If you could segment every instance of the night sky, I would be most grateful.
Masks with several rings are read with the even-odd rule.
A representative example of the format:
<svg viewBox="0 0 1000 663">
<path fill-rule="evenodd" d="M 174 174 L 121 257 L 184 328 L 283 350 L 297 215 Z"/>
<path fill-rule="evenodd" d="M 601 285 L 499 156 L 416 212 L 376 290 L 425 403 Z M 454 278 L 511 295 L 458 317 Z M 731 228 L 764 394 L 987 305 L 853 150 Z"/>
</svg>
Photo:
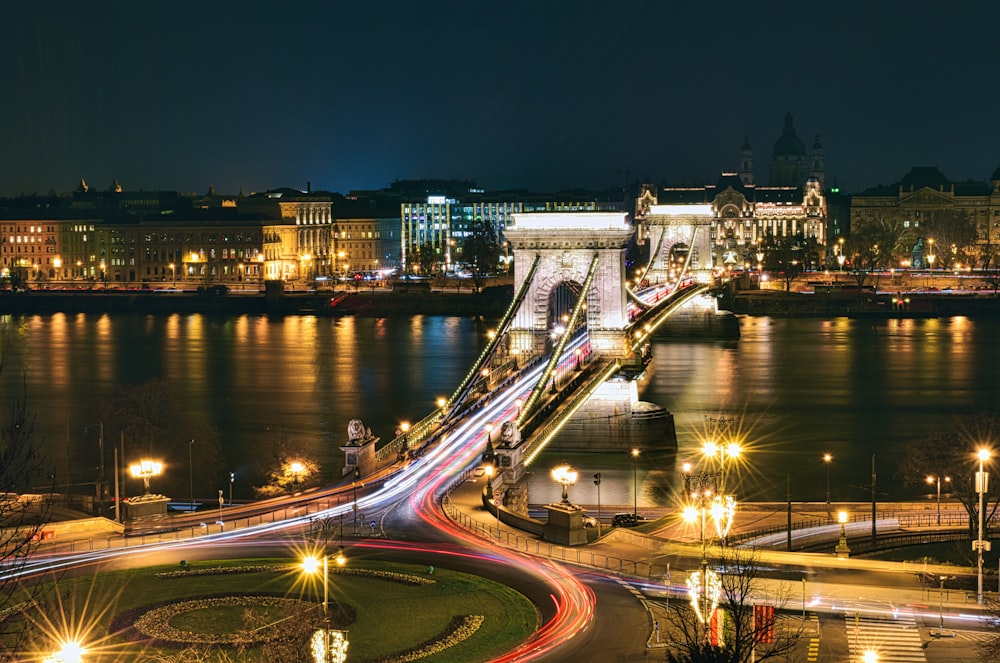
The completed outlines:
<svg viewBox="0 0 1000 663">
<path fill-rule="evenodd" d="M 6 2 L 0 34 L 0 195 L 71 191 L 81 178 L 103 190 L 117 177 L 126 189 L 160 189 L 204 193 L 211 182 L 221 192 L 252 192 L 283 186 L 340 191 L 383 187 L 400 178 L 474 178 L 485 189 L 526 188 L 541 191 L 622 186 L 627 178 L 673 184 L 713 182 L 721 170 L 734 170 L 745 135 L 754 147 L 757 181 L 766 184 L 768 158 L 789 109 L 807 149 L 818 132 L 826 153 L 827 181 L 849 191 L 898 181 L 912 165 L 936 165 L 952 180 L 986 180 L 1000 164 L 1000 2 L 764 2 L 617 1 L 315 2 L 209 1 L 51 2 Z"/>
</svg>

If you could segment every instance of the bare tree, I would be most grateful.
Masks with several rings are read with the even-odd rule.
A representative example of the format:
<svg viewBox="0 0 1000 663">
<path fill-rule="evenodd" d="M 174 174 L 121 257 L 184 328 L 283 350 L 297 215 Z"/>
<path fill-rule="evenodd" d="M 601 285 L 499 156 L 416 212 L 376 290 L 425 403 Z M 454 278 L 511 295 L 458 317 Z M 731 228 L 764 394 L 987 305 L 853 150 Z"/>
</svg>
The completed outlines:
<svg viewBox="0 0 1000 663">
<path fill-rule="evenodd" d="M 976 457 L 977 447 L 985 440 L 994 440 L 1000 436 L 1000 418 L 991 413 L 984 413 L 956 420 L 952 427 L 929 433 L 926 437 L 910 445 L 898 472 L 906 484 L 924 483 L 927 476 L 949 477 L 954 496 L 959 499 L 969 516 L 969 531 L 972 538 L 977 537 L 978 509 L 978 495 L 975 489 Z M 987 528 L 991 517 L 998 507 L 997 481 L 990 481 L 987 487 L 984 524 Z"/>
<path fill-rule="evenodd" d="M 9 400 L 7 417 L 0 425 L 0 483 L 6 492 L 0 494 L 0 567 L 4 568 L 0 580 L 0 644 L 0 661 L 15 660 L 16 652 L 21 649 L 28 634 L 27 621 L 15 617 L 26 609 L 39 603 L 46 589 L 43 583 L 22 583 L 21 572 L 37 548 L 42 530 L 49 518 L 48 505 L 52 487 L 47 488 L 48 496 L 38 495 L 33 487 L 40 485 L 48 476 L 44 458 L 34 437 L 34 416 L 26 407 L 26 398 Z M 0 357 L 0 374 L 6 369 L 6 361 Z"/>
<path fill-rule="evenodd" d="M 684 609 L 673 610 L 668 613 L 666 636 L 674 641 L 666 660 L 675 663 L 748 663 L 752 661 L 790 661 L 801 635 L 802 625 L 798 620 L 778 620 L 778 613 L 788 604 L 790 594 L 783 590 L 769 590 L 763 581 L 756 551 L 749 548 L 722 548 L 717 558 L 711 561 L 711 567 L 718 569 L 721 588 L 719 608 L 726 615 L 723 641 L 713 645 L 706 637 L 705 625 L 698 620 L 692 610 Z M 760 606 L 766 606 L 774 610 L 754 610 Z"/>
</svg>

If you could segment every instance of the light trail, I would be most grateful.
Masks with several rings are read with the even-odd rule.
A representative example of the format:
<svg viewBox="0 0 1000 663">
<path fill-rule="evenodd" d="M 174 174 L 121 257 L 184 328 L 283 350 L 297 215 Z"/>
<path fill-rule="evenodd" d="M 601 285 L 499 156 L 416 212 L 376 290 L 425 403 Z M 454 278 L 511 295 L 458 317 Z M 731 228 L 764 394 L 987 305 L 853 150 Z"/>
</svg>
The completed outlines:
<svg viewBox="0 0 1000 663">
<path fill-rule="evenodd" d="M 410 505 L 419 517 L 461 543 L 474 548 L 482 548 L 486 541 L 454 525 L 444 514 L 436 500 L 454 481 L 477 462 L 486 444 L 486 424 L 513 420 L 517 409 L 516 400 L 526 396 L 543 373 L 545 365 L 535 364 L 505 387 L 496 391 L 475 410 L 467 413 L 459 422 L 435 433 L 421 448 L 423 452 L 400 468 L 369 478 L 368 484 L 378 484 L 375 491 L 357 498 L 356 511 L 379 511 L 401 502 Z M 587 628 L 594 615 L 596 601 L 593 592 L 573 575 L 554 563 L 498 548 L 488 558 L 491 563 L 503 563 L 531 572 L 550 587 L 556 614 L 524 643 L 494 661 L 502 662 L 529 661 L 548 653 Z M 2 579 L 35 577 L 50 572 L 89 566 L 128 556 L 149 555 L 192 547 L 240 545 L 241 540 L 250 537 L 258 539 L 306 526 L 318 519 L 355 514 L 355 502 L 351 500 L 325 510 L 241 529 L 166 542 L 131 545 L 120 549 L 74 553 L 38 553 L 17 571 L 0 572 Z M 564 370 L 573 366 L 577 358 L 576 350 L 588 346 L 586 337 L 581 335 L 567 342 L 560 366 Z M 315 500 L 351 494 L 354 487 L 348 484 L 315 496 Z M 438 553 L 476 555 L 433 548 Z M 392 547 L 380 541 L 377 547 Z"/>
</svg>

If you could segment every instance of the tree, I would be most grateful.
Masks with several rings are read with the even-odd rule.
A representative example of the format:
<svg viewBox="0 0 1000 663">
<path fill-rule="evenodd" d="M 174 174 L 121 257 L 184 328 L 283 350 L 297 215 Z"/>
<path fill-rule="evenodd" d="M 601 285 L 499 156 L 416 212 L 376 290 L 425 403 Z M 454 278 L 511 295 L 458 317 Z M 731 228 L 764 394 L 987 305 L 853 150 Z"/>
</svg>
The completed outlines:
<svg viewBox="0 0 1000 663">
<path fill-rule="evenodd" d="M 977 231 L 975 225 L 967 211 L 951 209 L 929 211 L 919 230 L 923 235 L 934 240 L 936 259 L 935 266 L 944 269 L 950 269 L 956 264 L 968 265 L 982 260 L 977 245 Z"/>
<path fill-rule="evenodd" d="M 439 261 L 436 249 L 431 242 L 426 242 L 417 249 L 417 260 L 421 275 L 430 276 L 433 272 L 435 267 Z"/>
<path fill-rule="evenodd" d="M 5 492 L 0 495 L 0 565 L 4 570 L 0 583 L 0 653 L 0 661 L 20 660 L 17 656 L 28 633 L 25 620 L 6 618 L 42 601 L 45 588 L 43 583 L 21 584 L 20 573 L 38 546 L 40 532 L 48 520 L 48 499 L 37 494 L 38 486 L 46 482 L 48 466 L 34 438 L 34 415 L 26 407 L 26 398 L 10 400 L 6 419 L 0 425 L 0 484 Z M 0 374 L 6 367 L 6 361 L 0 356 Z M 51 486 L 45 490 L 51 496 Z"/>
<path fill-rule="evenodd" d="M 182 405 L 171 385 L 164 380 L 156 380 L 140 384 L 122 386 L 108 399 L 99 405 L 99 414 L 109 440 L 114 440 L 114 431 L 118 431 L 124 452 L 121 462 L 126 466 L 143 458 L 149 458 L 163 462 L 165 469 L 163 476 L 156 479 L 156 483 L 165 494 L 187 496 L 194 486 L 214 486 L 221 470 L 221 454 L 217 431 L 196 413 Z"/>
<path fill-rule="evenodd" d="M 843 251 L 859 289 L 863 287 L 869 276 L 873 272 L 877 273 L 899 263 L 900 257 L 910 250 L 904 247 L 907 243 L 906 234 L 900 223 L 879 218 L 854 229 L 843 245 Z M 876 276 L 875 286 L 877 290 L 878 281 Z"/>
<path fill-rule="evenodd" d="M 966 419 L 959 419 L 954 427 L 929 433 L 926 437 L 909 446 L 908 451 L 899 469 L 899 474 L 906 484 L 924 483 L 927 476 L 950 476 L 953 494 L 959 499 L 969 516 L 969 531 L 972 538 L 977 538 L 979 497 L 975 489 L 975 474 L 978 470 L 977 451 L 984 441 L 1000 439 L 1000 418 L 991 413 L 981 413 Z M 984 523 L 988 530 L 989 518 L 998 508 L 998 496 L 997 481 L 993 480 L 988 483 L 988 491 L 984 498 L 985 514 Z"/>
<path fill-rule="evenodd" d="M 780 273 L 785 283 L 785 292 L 790 291 L 791 285 L 797 276 L 801 274 L 804 268 L 802 250 L 798 238 L 790 236 L 775 237 L 769 234 L 765 242 L 765 251 L 766 269 Z"/>
<path fill-rule="evenodd" d="M 301 447 L 282 437 L 270 446 L 272 455 L 262 461 L 261 470 L 266 478 L 264 485 L 254 487 L 254 492 L 258 497 L 265 498 L 291 494 L 320 483 L 319 465 L 305 456 Z"/>
<path fill-rule="evenodd" d="M 479 219 L 472 224 L 470 236 L 466 239 L 463 249 L 463 257 L 471 272 L 475 291 L 479 291 L 487 275 L 494 271 L 499 261 L 501 249 L 496 232 L 491 221 L 487 219 Z"/>
<path fill-rule="evenodd" d="M 714 646 L 706 642 L 704 626 L 689 609 L 678 609 L 668 612 L 669 629 L 666 635 L 674 641 L 666 660 L 678 663 L 748 663 L 752 661 L 783 660 L 794 650 L 801 635 L 801 625 L 792 629 L 777 628 L 777 613 L 787 604 L 788 598 L 783 592 L 768 592 L 763 582 L 762 571 L 756 551 L 750 548 L 721 548 L 717 558 L 710 561 L 709 568 L 719 569 L 721 588 L 719 607 L 725 614 L 724 643 Z M 758 619 L 754 609 L 758 603 L 776 608 L 766 617 Z"/>
</svg>

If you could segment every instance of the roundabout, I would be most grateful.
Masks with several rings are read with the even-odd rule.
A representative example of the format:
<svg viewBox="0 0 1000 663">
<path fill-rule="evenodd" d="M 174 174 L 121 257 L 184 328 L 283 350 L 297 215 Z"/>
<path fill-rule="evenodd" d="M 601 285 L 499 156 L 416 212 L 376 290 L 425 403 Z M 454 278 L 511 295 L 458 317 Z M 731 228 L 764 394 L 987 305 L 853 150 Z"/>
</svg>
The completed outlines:
<svg viewBox="0 0 1000 663">
<path fill-rule="evenodd" d="M 40 650 L 52 640 L 64 642 L 73 635 L 85 635 L 88 654 L 104 661 L 156 660 L 161 661 L 278 661 L 307 660 L 311 636 L 323 627 L 322 592 L 290 559 L 205 560 L 177 567 L 148 567 L 127 571 L 113 570 L 62 580 L 50 585 L 57 606 L 48 605 L 39 614 L 24 612 Z M 328 607 L 329 628 L 349 633 L 350 661 L 377 663 L 404 663 L 433 657 L 434 662 L 487 660 L 528 638 L 538 626 L 538 610 L 524 595 L 492 580 L 456 570 L 376 560 L 358 560 L 330 575 L 331 595 Z M 64 604 L 59 596 L 88 596 L 84 604 Z"/>
</svg>

